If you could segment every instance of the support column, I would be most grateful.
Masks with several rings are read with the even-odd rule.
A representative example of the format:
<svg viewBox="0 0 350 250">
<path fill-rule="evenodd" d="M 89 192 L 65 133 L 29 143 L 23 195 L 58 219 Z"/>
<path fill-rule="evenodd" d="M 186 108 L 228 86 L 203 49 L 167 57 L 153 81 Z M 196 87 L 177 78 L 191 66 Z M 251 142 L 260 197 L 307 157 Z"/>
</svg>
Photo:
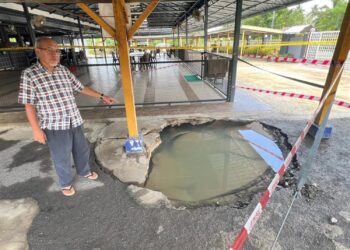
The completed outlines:
<svg viewBox="0 0 350 250">
<path fill-rule="evenodd" d="M 227 32 L 227 36 L 226 47 L 226 54 L 228 54 L 229 46 L 229 41 L 230 37 L 229 36 L 229 32 Z"/>
<path fill-rule="evenodd" d="M 17 27 L 16 31 L 17 35 L 16 36 L 17 41 L 18 41 L 20 46 L 23 47 L 25 47 L 26 46 L 24 42 L 19 29 Z"/>
<path fill-rule="evenodd" d="M 172 29 L 173 31 L 173 35 L 172 40 L 173 48 L 175 45 L 175 31 L 176 30 Z"/>
<path fill-rule="evenodd" d="M 239 46 L 240 31 L 241 25 L 242 10 L 243 0 L 236 0 L 236 5 L 235 22 L 234 37 L 233 50 L 228 81 L 227 97 L 227 101 L 233 102 L 234 101 L 235 89 L 236 85 L 237 67 L 238 62 Z"/>
<path fill-rule="evenodd" d="M 27 22 L 27 26 L 29 33 L 31 41 L 31 45 L 34 46 L 35 44 L 36 36 L 35 38 L 35 33 L 32 27 L 31 23 L 31 19 L 28 9 L 27 5 L 24 1 L 22 4 L 24 12 Z"/>
<path fill-rule="evenodd" d="M 2 43 L 6 43 L 8 39 L 6 35 L 5 36 L 5 31 L 3 25 L 0 25 L 0 35 L 1 41 Z"/>
<path fill-rule="evenodd" d="M 316 118 L 314 125 L 311 127 L 310 132 L 311 135 L 315 135 L 319 127 L 322 123 L 326 116 L 328 109 L 332 103 L 335 97 L 340 80 L 342 72 L 340 72 L 342 66 L 345 62 L 346 58 L 347 58 L 350 47 L 350 2 L 349 2 L 346 10 L 340 31 L 335 50 L 333 56 L 331 64 L 323 91 L 322 98 L 330 88 L 332 83 L 336 78 L 339 73 L 340 75 L 337 80 L 325 102 L 319 114 Z M 324 137 L 329 138 L 331 133 L 331 128 L 326 128 Z"/>
<path fill-rule="evenodd" d="M 106 65 L 107 63 L 107 59 L 105 46 L 103 34 L 102 28 L 99 30 L 101 30 L 101 34 L 102 44 L 104 48 L 103 48 L 105 61 Z"/>
<path fill-rule="evenodd" d="M 94 47 L 94 53 L 96 61 L 97 64 L 97 58 L 95 45 L 94 41 L 94 37 L 95 36 L 91 35 L 92 43 Z"/>
<path fill-rule="evenodd" d="M 139 138 L 138 130 L 135 105 L 134 101 L 133 84 L 130 66 L 129 47 L 127 38 L 127 34 L 125 16 L 123 11 L 123 7 L 125 3 L 123 0 L 112 0 L 115 17 L 115 27 L 118 32 L 116 32 L 116 36 L 118 43 L 118 47 L 120 66 L 120 71 L 122 79 L 122 86 L 124 96 L 126 113 L 127 123 L 128 129 L 128 133 L 129 138 Z M 142 144 L 141 146 L 141 152 L 142 150 Z"/>
<path fill-rule="evenodd" d="M 84 39 L 83 37 L 81 25 L 80 19 L 78 16 L 77 20 L 78 20 L 79 31 L 81 42 L 83 47 L 84 57 L 87 59 L 85 47 L 84 43 Z"/>
<path fill-rule="evenodd" d="M 205 0 L 204 7 L 204 52 L 207 52 L 208 50 L 208 0 Z"/>
<path fill-rule="evenodd" d="M 188 45 L 188 19 L 186 15 L 186 20 L 185 25 L 186 23 L 185 32 L 185 36 L 186 34 L 185 39 L 185 44 L 186 48 Z"/>
<path fill-rule="evenodd" d="M 75 48 L 73 48 L 74 44 L 74 42 L 73 35 L 71 36 L 69 36 L 70 45 L 72 46 L 71 50 L 72 54 L 73 64 L 76 65 L 77 65 L 76 55 L 75 50 Z"/>
<path fill-rule="evenodd" d="M 177 46 L 180 47 L 180 25 L 178 25 L 177 30 Z"/>
<path fill-rule="evenodd" d="M 210 34 L 209 36 L 209 48 L 211 48 L 212 42 L 212 38 Z"/>
<path fill-rule="evenodd" d="M 243 30 L 241 42 L 242 42 L 241 47 L 240 56 L 242 59 L 244 47 L 245 31 Z"/>
</svg>

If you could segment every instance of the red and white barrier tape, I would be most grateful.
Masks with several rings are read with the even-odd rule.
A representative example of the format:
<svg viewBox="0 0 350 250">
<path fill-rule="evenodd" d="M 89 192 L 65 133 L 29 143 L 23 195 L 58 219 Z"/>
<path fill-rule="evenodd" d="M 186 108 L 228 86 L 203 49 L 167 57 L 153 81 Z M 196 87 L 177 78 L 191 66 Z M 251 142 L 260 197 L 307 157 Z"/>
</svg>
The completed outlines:
<svg viewBox="0 0 350 250">
<path fill-rule="evenodd" d="M 262 56 L 252 55 L 245 55 L 248 57 L 257 59 L 261 59 L 269 61 L 280 62 L 286 62 L 297 63 L 306 64 L 306 63 L 314 65 L 329 65 L 331 61 L 332 60 L 326 60 L 312 59 L 300 58 L 302 59 L 286 57 L 282 57 L 274 56 L 276 57 L 271 56 L 261 55 Z"/>
<path fill-rule="evenodd" d="M 241 249 L 245 242 L 248 236 L 254 227 L 256 223 L 260 217 L 269 200 L 277 186 L 280 180 L 283 176 L 288 167 L 296 153 L 299 149 L 302 143 L 310 128 L 317 116 L 338 79 L 344 67 L 343 65 L 326 93 L 320 102 L 318 106 L 314 112 L 311 118 L 308 122 L 290 151 L 287 156 L 285 160 L 269 185 L 267 189 L 262 196 L 259 201 L 259 202 L 243 227 L 240 232 L 235 239 L 230 249 L 231 250 L 237 250 Z"/>
<path fill-rule="evenodd" d="M 276 95 L 290 97 L 294 98 L 312 100 L 319 101 L 320 99 L 319 97 L 301 94 L 285 92 L 276 91 L 260 89 L 256 88 L 249 87 L 237 86 L 239 88 L 256 92 L 263 93 L 271 94 Z M 344 107 L 349 108 L 350 108 L 350 103 L 343 101 L 341 101 L 335 100 L 333 104 Z"/>
</svg>

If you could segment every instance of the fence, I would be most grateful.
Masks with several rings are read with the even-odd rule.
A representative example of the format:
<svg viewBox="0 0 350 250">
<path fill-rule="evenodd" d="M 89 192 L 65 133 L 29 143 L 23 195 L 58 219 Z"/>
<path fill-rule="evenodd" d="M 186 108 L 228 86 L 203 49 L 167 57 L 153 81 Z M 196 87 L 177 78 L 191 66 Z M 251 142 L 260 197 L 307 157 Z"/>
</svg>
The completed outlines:
<svg viewBox="0 0 350 250">
<path fill-rule="evenodd" d="M 306 52 L 305 57 L 305 58 L 310 59 L 316 59 L 323 60 L 332 59 L 335 48 L 335 45 L 326 45 L 318 44 L 316 45 L 309 45 Z M 310 34 L 309 41 L 315 42 L 320 41 L 328 41 L 337 40 L 340 32 L 338 31 L 326 31 L 322 32 L 311 32 Z M 344 69 L 349 70 L 350 70 L 350 57 L 348 57 L 345 63 L 345 65 Z"/>
<path fill-rule="evenodd" d="M 229 71 L 230 57 L 212 53 L 207 52 L 207 53 L 202 52 L 193 50 L 178 50 L 174 53 L 179 59 L 186 62 L 186 65 L 190 71 L 199 76 L 209 85 L 214 88 L 226 97 L 227 97 L 228 93 L 228 77 Z"/>
<path fill-rule="evenodd" d="M 305 57 L 305 58 L 310 59 L 314 59 L 316 58 L 321 60 L 325 59 L 329 59 L 332 58 L 335 49 L 335 45 L 323 45 L 319 44 L 317 45 L 309 45 L 306 52 Z M 309 41 L 328 41 L 335 40 L 337 39 L 339 35 L 339 31 L 327 31 L 325 32 L 311 32 L 309 37 Z"/>
<path fill-rule="evenodd" d="M 153 61 L 144 62 L 140 60 L 141 52 L 138 57 L 134 52 L 135 61 L 131 65 L 134 84 L 133 83 L 135 105 L 139 106 L 158 105 L 170 105 L 182 103 L 218 102 L 222 102 L 226 101 L 226 97 L 211 86 L 193 74 L 193 70 L 199 70 L 198 75 L 200 75 L 202 60 L 179 60 L 172 54 L 157 54 Z M 113 108 L 120 107 L 124 107 L 123 83 L 121 79 L 119 63 L 113 63 L 105 64 L 103 59 L 99 59 L 93 64 L 73 66 L 70 69 L 82 83 L 117 99 L 118 103 Z M 0 78 L 3 78 L 0 84 L 0 112 L 14 110 L 23 110 L 23 105 L 18 105 L 17 100 L 20 74 L 19 70 L 0 71 Z M 112 106 L 104 106 L 97 98 L 88 98 L 77 95 L 77 103 L 80 108 L 109 108 Z M 191 53 L 186 53 L 186 58 L 188 58 L 195 55 Z M 188 65 L 193 65 L 191 70 Z"/>
<path fill-rule="evenodd" d="M 29 65 L 29 54 L 28 52 L 20 51 L 0 51 L 0 70 L 19 69 L 25 67 Z"/>
</svg>

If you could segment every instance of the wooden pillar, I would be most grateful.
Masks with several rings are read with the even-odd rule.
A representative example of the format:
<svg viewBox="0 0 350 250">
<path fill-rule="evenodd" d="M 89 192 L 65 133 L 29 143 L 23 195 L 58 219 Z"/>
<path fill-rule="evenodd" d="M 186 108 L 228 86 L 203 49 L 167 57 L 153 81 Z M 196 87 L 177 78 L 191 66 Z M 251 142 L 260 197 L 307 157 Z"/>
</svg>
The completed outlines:
<svg viewBox="0 0 350 250">
<path fill-rule="evenodd" d="M 122 86 L 124 97 L 127 122 L 128 130 L 130 138 L 138 138 L 138 131 L 136 115 L 136 111 L 134 99 L 133 84 L 131 73 L 129 51 L 129 49 L 127 33 L 125 16 L 124 11 L 123 12 L 125 3 L 124 0 L 112 0 L 115 17 L 115 27 L 117 31 L 116 36 L 118 43 L 118 48 L 120 65 L 120 69 L 122 80 Z"/>
<path fill-rule="evenodd" d="M 350 2 L 349 2 L 345 13 L 339 36 L 337 42 L 335 50 L 333 56 L 332 61 L 323 91 L 322 98 L 330 88 L 332 83 L 336 78 L 339 73 L 340 75 L 337 80 L 325 102 L 320 112 L 315 121 L 315 125 L 321 125 L 326 115 L 328 109 L 335 97 L 336 93 L 340 80 L 342 72 L 340 72 L 342 66 L 345 62 L 350 48 Z"/>
</svg>

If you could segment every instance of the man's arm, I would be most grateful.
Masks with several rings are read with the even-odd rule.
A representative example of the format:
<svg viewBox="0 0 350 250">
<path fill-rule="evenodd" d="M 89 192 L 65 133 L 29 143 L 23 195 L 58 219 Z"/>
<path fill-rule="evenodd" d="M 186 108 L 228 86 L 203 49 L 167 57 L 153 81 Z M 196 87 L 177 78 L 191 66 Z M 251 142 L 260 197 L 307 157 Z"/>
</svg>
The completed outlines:
<svg viewBox="0 0 350 250">
<path fill-rule="evenodd" d="M 102 93 L 98 92 L 92 88 L 88 87 L 84 87 L 81 92 L 82 94 L 93 97 L 98 98 L 100 98 L 103 102 L 105 104 L 112 104 L 116 103 L 116 100 L 114 98 L 107 96 L 106 96 Z"/>
<path fill-rule="evenodd" d="M 34 140 L 40 143 L 45 144 L 47 139 L 45 134 L 43 130 L 40 127 L 38 122 L 36 109 L 34 105 L 30 104 L 25 104 L 25 109 L 27 117 L 28 120 L 32 128 Z"/>
</svg>

